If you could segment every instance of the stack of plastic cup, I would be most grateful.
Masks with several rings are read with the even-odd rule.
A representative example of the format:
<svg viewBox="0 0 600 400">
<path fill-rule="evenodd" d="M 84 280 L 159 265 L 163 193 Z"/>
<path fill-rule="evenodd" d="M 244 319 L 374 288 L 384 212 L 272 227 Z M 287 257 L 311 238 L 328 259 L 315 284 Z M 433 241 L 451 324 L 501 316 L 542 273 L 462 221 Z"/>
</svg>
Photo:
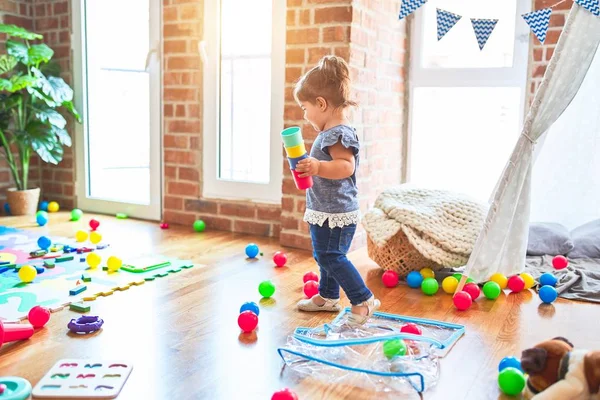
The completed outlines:
<svg viewBox="0 0 600 400">
<path fill-rule="evenodd" d="M 299 161 L 308 157 L 302 136 L 300 127 L 291 127 L 282 131 L 281 135 L 288 158 L 289 165 L 295 181 L 296 187 L 300 190 L 305 190 L 313 186 L 313 181 L 311 176 L 301 178 L 299 177 L 299 173 L 295 170 L 296 166 Z"/>
</svg>

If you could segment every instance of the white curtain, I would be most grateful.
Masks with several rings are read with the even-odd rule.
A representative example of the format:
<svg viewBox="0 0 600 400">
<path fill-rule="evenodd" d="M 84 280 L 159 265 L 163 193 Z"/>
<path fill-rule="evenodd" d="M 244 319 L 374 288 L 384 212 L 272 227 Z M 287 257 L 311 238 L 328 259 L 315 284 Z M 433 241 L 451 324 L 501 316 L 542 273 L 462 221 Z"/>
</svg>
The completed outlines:
<svg viewBox="0 0 600 400">
<path fill-rule="evenodd" d="M 521 272 L 524 266 L 530 215 L 533 160 L 533 152 L 541 154 L 544 142 L 542 137 L 570 105 L 582 85 L 594 84 L 594 80 L 583 82 L 596 54 L 600 38 L 600 19 L 574 2 L 553 57 L 547 68 L 546 74 L 532 104 L 521 134 L 493 194 L 489 211 L 482 231 L 478 238 L 465 270 L 465 274 L 477 281 L 486 281 L 494 273 L 499 272 L 509 276 Z M 569 134 L 562 129 L 550 134 Z M 573 118 L 581 118 L 575 109 L 572 114 Z M 595 62 L 594 67 L 600 67 L 600 62 Z"/>
</svg>

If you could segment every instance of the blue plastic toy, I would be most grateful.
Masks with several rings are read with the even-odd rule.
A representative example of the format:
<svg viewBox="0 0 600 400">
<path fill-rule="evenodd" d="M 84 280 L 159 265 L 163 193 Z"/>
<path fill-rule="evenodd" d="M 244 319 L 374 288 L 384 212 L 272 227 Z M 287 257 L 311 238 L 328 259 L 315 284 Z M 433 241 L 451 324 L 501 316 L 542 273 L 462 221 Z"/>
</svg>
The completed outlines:
<svg viewBox="0 0 600 400">
<path fill-rule="evenodd" d="M 49 249 L 52 243 L 50 238 L 49 238 L 45 236 L 41 236 L 38 240 L 37 243 L 40 249 L 47 250 Z"/>
<path fill-rule="evenodd" d="M 10 207 L 8 202 L 7 202 L 4 204 L 4 208 L 5 212 L 7 215 L 11 215 Z"/>
<path fill-rule="evenodd" d="M 47 212 L 43 211 L 38 211 L 36 215 L 36 223 L 37 221 L 38 225 L 43 226 L 47 224 L 48 220 L 48 216 Z"/>
<path fill-rule="evenodd" d="M 244 312 L 245 311 L 250 311 L 259 316 L 259 312 L 260 313 L 258 305 L 254 302 L 247 302 L 243 304 L 240 309 L 240 313 Z"/>
<path fill-rule="evenodd" d="M 515 368 L 523 372 L 523 370 L 521 366 L 521 363 L 519 359 L 515 357 L 504 357 L 501 361 L 498 368 L 500 372 L 509 367 Z"/>
<path fill-rule="evenodd" d="M 545 285 L 547 286 L 542 286 L 539 290 L 539 296 L 543 303 L 549 304 L 553 302 L 557 299 L 558 295 L 557 291 L 553 286 Z"/>
<path fill-rule="evenodd" d="M 0 384 L 3 388 L 2 393 L 0 393 L 0 399 L 13 400 L 25 400 L 29 399 L 32 391 L 32 387 L 29 381 L 23 378 L 12 376 L 7 376 L 5 377 L 0 377 Z"/>
<path fill-rule="evenodd" d="M 540 286 L 546 286 L 546 285 L 554 287 L 557 284 L 558 280 L 552 273 L 545 273 L 540 276 L 539 280 Z"/>
<path fill-rule="evenodd" d="M 420 272 L 416 271 L 411 271 L 407 276 L 406 280 L 409 287 L 414 288 L 420 288 L 423 281 L 423 277 Z"/>
<path fill-rule="evenodd" d="M 49 202 L 48 201 L 41 201 L 39 209 L 42 211 L 48 212 L 48 208 Z"/>
<path fill-rule="evenodd" d="M 256 257 L 257 256 L 259 252 L 259 248 L 256 244 L 252 243 L 251 243 L 246 246 L 245 252 L 248 257 L 252 259 Z"/>
</svg>

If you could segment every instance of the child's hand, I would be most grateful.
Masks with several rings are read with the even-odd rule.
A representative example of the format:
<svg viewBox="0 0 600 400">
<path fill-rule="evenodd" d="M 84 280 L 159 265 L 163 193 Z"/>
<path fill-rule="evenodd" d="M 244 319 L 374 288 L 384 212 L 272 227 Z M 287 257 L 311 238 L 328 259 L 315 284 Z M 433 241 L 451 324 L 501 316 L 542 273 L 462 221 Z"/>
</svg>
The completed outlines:
<svg viewBox="0 0 600 400">
<path fill-rule="evenodd" d="M 318 175 L 320 165 L 320 161 L 312 157 L 307 158 L 302 160 L 298 162 L 295 169 L 299 174 L 300 179 L 305 177 Z"/>
</svg>

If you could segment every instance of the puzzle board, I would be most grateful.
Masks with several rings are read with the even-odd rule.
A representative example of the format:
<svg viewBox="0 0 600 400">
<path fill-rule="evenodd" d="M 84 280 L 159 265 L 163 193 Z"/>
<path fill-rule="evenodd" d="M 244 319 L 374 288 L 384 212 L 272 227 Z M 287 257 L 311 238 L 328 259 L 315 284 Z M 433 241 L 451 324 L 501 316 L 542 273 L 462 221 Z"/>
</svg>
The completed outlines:
<svg viewBox="0 0 600 400">
<path fill-rule="evenodd" d="M 102 269 L 107 258 L 113 254 L 109 247 L 93 250 L 102 257 L 102 263 L 96 269 L 90 269 L 85 259 L 89 253 L 78 254 L 75 252 L 63 255 L 73 255 L 73 260 L 55 263 L 54 268 L 44 268 L 44 258 L 31 258 L 29 253 L 38 249 L 37 241 L 40 235 L 39 233 L 0 226 L 0 263 L 7 262 L 18 266 L 29 265 L 43 269 L 31 283 L 22 283 L 18 276 L 17 268 L 7 268 L 0 264 L 0 320 L 9 321 L 25 320 L 30 309 L 37 305 L 47 307 L 52 311 L 58 310 L 71 303 L 86 300 L 92 300 L 99 296 L 108 296 L 119 290 L 125 290 L 134 285 L 140 285 L 147 281 L 166 276 L 194 266 L 190 261 L 176 259 L 154 254 L 118 254 L 124 264 L 136 268 L 127 268 L 136 271 L 146 268 L 147 272 L 129 272 L 125 270 L 110 273 Z M 55 237 L 51 237 L 53 245 L 60 244 L 77 248 L 86 247 L 91 248 L 90 244 L 76 243 L 74 239 Z M 76 295 L 70 295 L 69 291 L 77 286 L 77 281 L 86 286 L 86 290 Z M 84 282 L 82 278 L 84 274 L 91 278 L 91 282 Z M 159 264 L 164 264 L 159 268 L 152 267 Z"/>
</svg>

